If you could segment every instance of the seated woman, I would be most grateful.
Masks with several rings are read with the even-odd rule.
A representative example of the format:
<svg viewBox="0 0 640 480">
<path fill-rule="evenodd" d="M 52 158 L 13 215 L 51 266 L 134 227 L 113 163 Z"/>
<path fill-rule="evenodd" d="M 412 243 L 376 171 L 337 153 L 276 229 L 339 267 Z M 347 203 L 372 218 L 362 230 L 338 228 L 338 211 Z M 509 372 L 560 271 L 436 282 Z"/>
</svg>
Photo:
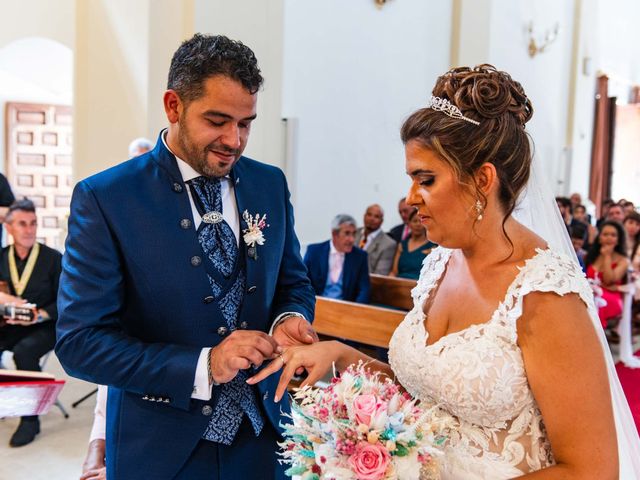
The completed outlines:
<svg viewBox="0 0 640 480">
<path fill-rule="evenodd" d="M 585 260 L 587 278 L 596 280 L 602 288 L 602 298 L 606 301 L 606 305 L 599 307 L 598 312 L 603 328 L 607 327 L 608 321 L 622 314 L 622 294 L 617 287 L 622 284 L 629 265 L 629 261 L 626 255 L 626 248 L 625 233 L 621 225 L 614 221 L 604 221 L 601 226 L 600 232 L 590 249 Z"/>
<path fill-rule="evenodd" d="M 427 239 L 427 235 L 426 228 L 421 222 L 416 209 L 413 209 L 409 217 L 409 221 L 410 235 L 399 243 L 395 256 L 393 267 L 389 275 L 404 278 L 413 279 L 418 280 L 424 258 L 430 253 L 432 249 L 438 246 Z"/>
</svg>

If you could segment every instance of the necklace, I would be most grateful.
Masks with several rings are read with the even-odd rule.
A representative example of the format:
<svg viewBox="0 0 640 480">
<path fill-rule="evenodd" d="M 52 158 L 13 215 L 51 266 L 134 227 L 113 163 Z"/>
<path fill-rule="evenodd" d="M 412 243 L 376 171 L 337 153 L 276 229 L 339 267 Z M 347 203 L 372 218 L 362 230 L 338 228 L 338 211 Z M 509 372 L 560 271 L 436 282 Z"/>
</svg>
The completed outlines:
<svg viewBox="0 0 640 480">
<path fill-rule="evenodd" d="M 11 280 L 17 296 L 22 296 L 25 289 L 33 272 L 37 258 L 38 258 L 40 248 L 38 243 L 36 242 L 32 248 L 27 260 L 25 267 L 21 276 L 19 277 L 16 262 L 13 244 L 9 248 L 9 264 Z"/>
</svg>

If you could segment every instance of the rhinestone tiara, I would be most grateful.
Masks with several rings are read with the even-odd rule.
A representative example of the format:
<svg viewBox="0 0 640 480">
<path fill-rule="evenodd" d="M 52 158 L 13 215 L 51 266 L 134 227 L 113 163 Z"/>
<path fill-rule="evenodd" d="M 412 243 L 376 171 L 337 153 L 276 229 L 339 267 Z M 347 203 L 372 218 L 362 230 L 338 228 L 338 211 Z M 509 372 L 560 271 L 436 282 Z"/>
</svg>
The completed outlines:
<svg viewBox="0 0 640 480">
<path fill-rule="evenodd" d="M 481 123 L 465 116 L 464 116 L 458 107 L 452 104 L 449 100 L 436 96 L 432 96 L 427 102 L 426 108 L 428 108 L 445 113 L 446 115 L 450 117 L 464 120 L 475 125 L 479 125 Z"/>
</svg>

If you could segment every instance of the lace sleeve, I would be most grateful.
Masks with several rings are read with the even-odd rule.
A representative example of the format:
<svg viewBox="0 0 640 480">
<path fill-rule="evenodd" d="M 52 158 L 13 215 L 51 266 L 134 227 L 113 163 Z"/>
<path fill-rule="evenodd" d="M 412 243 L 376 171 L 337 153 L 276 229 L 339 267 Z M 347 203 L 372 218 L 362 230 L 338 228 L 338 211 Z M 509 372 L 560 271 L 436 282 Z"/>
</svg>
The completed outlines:
<svg viewBox="0 0 640 480">
<path fill-rule="evenodd" d="M 552 292 L 562 296 L 572 293 L 578 294 L 587 307 L 590 315 L 597 315 L 592 291 L 583 272 L 577 263 L 567 256 L 550 250 L 538 250 L 538 254 L 526 262 L 519 275 L 519 280 L 513 285 L 505 306 L 506 310 L 506 315 L 513 330 L 513 340 L 517 340 L 516 323 L 522 314 L 524 296 L 532 292 Z"/>
</svg>

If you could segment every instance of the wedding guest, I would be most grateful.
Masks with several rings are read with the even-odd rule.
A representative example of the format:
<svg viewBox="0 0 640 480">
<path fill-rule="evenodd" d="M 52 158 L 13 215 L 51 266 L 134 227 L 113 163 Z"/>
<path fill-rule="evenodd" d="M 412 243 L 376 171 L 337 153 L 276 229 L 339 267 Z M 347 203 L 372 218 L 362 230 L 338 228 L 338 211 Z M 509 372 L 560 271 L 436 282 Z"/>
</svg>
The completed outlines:
<svg viewBox="0 0 640 480">
<path fill-rule="evenodd" d="M 624 226 L 626 232 L 626 236 L 628 257 L 630 261 L 630 267 L 632 271 L 630 280 L 634 282 L 635 286 L 635 291 L 632 306 L 632 317 L 634 334 L 640 333 L 640 213 L 634 211 L 630 213 L 625 217 Z"/>
<path fill-rule="evenodd" d="M 153 149 L 153 144 L 148 138 L 140 137 L 135 139 L 129 144 L 128 151 L 130 158 L 134 158 L 143 154 Z"/>
<path fill-rule="evenodd" d="M 4 222 L 7 213 L 10 205 L 15 201 L 15 197 L 13 193 L 9 183 L 7 179 L 4 175 L 0 173 L 0 223 Z"/>
<path fill-rule="evenodd" d="M 367 253 L 355 246 L 356 222 L 354 218 L 345 214 L 339 214 L 331 221 L 331 239 L 324 242 L 309 245 L 304 257 L 304 262 L 307 267 L 309 279 L 317 295 L 332 298 L 362 303 L 369 303 L 370 297 L 370 283 L 368 267 Z"/>
<path fill-rule="evenodd" d="M 90 434 L 88 447 L 86 456 L 82 466 L 82 474 L 79 480 L 106 480 L 106 468 L 105 464 L 106 442 L 106 417 L 107 387 L 103 385 L 99 385 L 94 412 L 94 420 Z"/>
<path fill-rule="evenodd" d="M 627 215 L 633 212 L 636 212 L 635 206 L 633 202 L 626 200 L 628 201 L 623 202 L 619 202 L 623 208 L 625 215 Z"/>
<path fill-rule="evenodd" d="M 381 227 L 384 220 L 384 211 L 380 205 L 374 204 L 367 207 L 364 217 L 364 226 L 356 230 L 355 243 L 361 250 L 367 251 L 369 272 L 371 274 L 388 275 L 392 267 L 397 244 L 392 238 L 383 231 Z"/>
<path fill-rule="evenodd" d="M 600 224 L 606 220 L 607 214 L 609 209 L 615 202 L 612 198 L 607 198 L 602 201 L 600 213 L 602 215 L 598 219 L 596 223 L 596 228 L 598 229 L 600 228 Z"/>
<path fill-rule="evenodd" d="M 556 202 L 563 218 L 566 226 L 569 231 L 571 226 L 576 224 L 579 221 L 573 217 L 573 209 L 571 201 L 566 197 L 556 197 Z"/>
<path fill-rule="evenodd" d="M 573 218 L 578 221 L 586 225 L 586 229 L 585 242 L 584 248 L 587 249 L 594 242 L 598 232 L 596 227 L 592 226 L 590 222 L 590 217 L 587 215 L 585 206 L 580 204 L 574 207 L 573 212 Z"/>
<path fill-rule="evenodd" d="M 640 213 L 633 211 L 635 212 L 628 213 L 624 220 L 623 225 L 625 229 L 626 236 L 627 256 L 631 262 L 631 265 L 634 271 L 640 272 Z"/>
<path fill-rule="evenodd" d="M 580 193 L 576 192 L 575 192 L 571 194 L 569 198 L 573 209 L 577 206 L 582 204 L 582 197 Z"/>
<path fill-rule="evenodd" d="M 586 274 L 585 258 L 587 254 L 587 250 L 584 249 L 586 234 L 587 236 L 587 227 L 585 224 L 581 224 L 577 223 L 569 228 L 569 232 L 572 244 L 581 267 Z"/>
<path fill-rule="evenodd" d="M 3 350 L 12 351 L 16 367 L 21 370 L 40 371 L 40 358 L 54 348 L 56 338 L 55 329 L 58 315 L 57 298 L 62 256 L 59 252 L 37 241 L 37 223 L 36 208 L 31 200 L 17 200 L 9 207 L 5 220 L 6 231 L 13 239 L 13 244 L 3 249 L 0 260 L 0 280 L 7 282 L 10 294 L 0 293 L 0 303 L 8 303 L 23 304 L 27 302 L 36 305 L 36 317 L 32 320 L 7 319 L 7 325 L 0 327 L 0 357 Z M 9 442 L 11 447 L 19 447 L 31 443 L 40 431 L 40 424 L 38 416 L 24 416 Z"/>
<path fill-rule="evenodd" d="M 402 220 L 402 223 L 392 228 L 387 234 L 392 238 L 398 243 L 407 238 L 410 234 L 410 229 L 408 225 L 409 217 L 412 210 L 415 210 L 411 206 L 407 204 L 405 196 L 399 200 L 398 206 L 398 212 Z"/>
<path fill-rule="evenodd" d="M 625 217 L 625 212 L 623 208 L 620 204 L 614 204 L 609 207 L 606 216 L 606 221 L 615 221 L 622 225 Z"/>
<path fill-rule="evenodd" d="M 598 312 L 603 328 L 607 327 L 609 321 L 619 316 L 622 312 L 622 294 L 618 289 L 626 275 L 629 264 L 627 257 L 625 233 L 621 224 L 613 220 L 606 220 L 601 224 L 601 228 L 585 259 L 587 278 L 598 281 L 602 290 L 602 298 L 606 301 L 606 305 L 599 307 Z"/>
<path fill-rule="evenodd" d="M 409 216 L 410 236 L 398 244 L 395 255 L 393 267 L 389 275 L 391 276 L 410 279 L 418 279 L 425 258 L 437 245 L 427 239 L 427 231 L 417 215 L 417 210 L 414 209 Z"/>
</svg>

